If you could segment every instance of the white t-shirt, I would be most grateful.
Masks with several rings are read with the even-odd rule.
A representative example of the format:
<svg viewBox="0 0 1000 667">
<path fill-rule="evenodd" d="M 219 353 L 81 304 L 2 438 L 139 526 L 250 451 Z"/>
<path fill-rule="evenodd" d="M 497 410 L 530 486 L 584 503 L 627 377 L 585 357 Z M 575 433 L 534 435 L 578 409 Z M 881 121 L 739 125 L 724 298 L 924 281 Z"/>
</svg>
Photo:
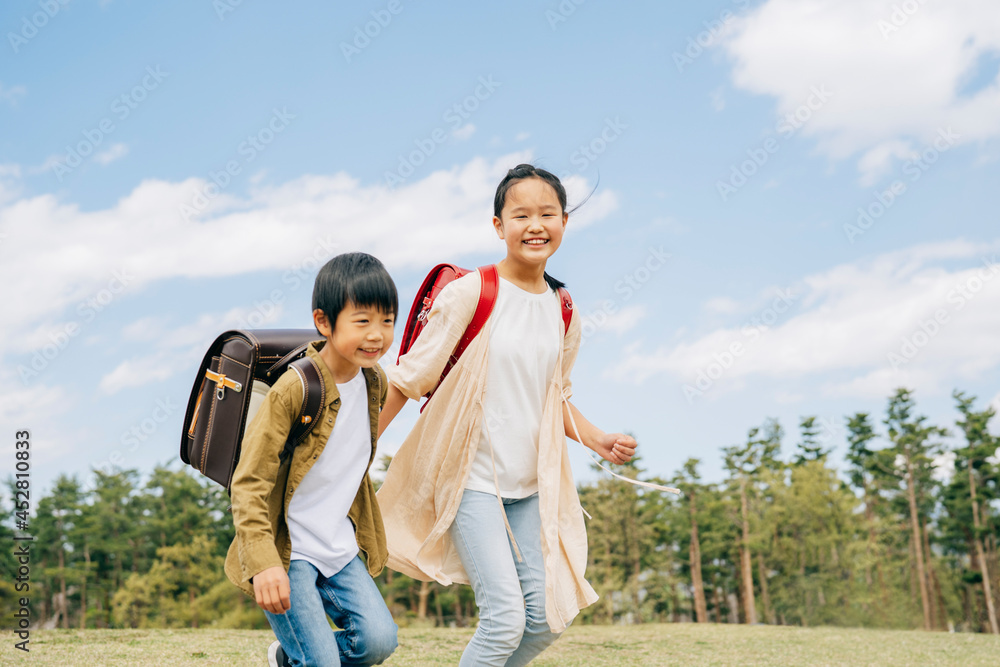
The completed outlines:
<svg viewBox="0 0 1000 667">
<path fill-rule="evenodd" d="M 341 400 L 333 430 L 323 450 L 304 477 L 293 495 L 289 505 L 287 521 L 292 546 L 291 559 L 310 561 L 326 578 L 335 575 L 359 553 L 353 525 L 347 515 L 354 501 L 368 465 L 371 454 L 371 441 L 366 382 L 360 370 L 353 379 L 344 384 L 336 384 Z"/>
<path fill-rule="evenodd" d="M 559 295 L 551 290 L 541 294 L 528 292 L 501 278 L 492 316 L 489 344 L 487 380 L 480 443 L 464 488 L 493 494 L 498 490 L 504 498 L 523 498 L 537 492 L 538 437 L 547 388 L 552 379 L 562 341 L 562 317 Z M 490 451 L 491 441 L 499 486 L 495 486 Z"/>
</svg>

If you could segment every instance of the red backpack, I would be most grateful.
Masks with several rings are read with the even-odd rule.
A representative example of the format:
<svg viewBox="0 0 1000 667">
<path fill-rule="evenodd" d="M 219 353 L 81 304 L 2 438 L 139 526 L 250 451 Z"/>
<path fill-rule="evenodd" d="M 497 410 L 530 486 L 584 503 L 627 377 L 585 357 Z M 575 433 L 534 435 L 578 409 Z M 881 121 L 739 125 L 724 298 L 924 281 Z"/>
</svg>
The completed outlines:
<svg viewBox="0 0 1000 667">
<path fill-rule="evenodd" d="M 452 264 L 439 264 L 430 271 L 417 293 L 406 322 L 397 360 L 409 351 L 426 324 L 426 320 L 435 300 L 445 285 L 471 272 L 472 271 Z M 499 276 L 495 265 L 486 265 L 478 269 L 482 277 L 482 282 L 479 300 L 472 319 L 466 330 L 446 364 L 438 384 L 425 395 L 429 399 L 460 358 L 470 343 L 481 330 L 491 313 L 497 298 L 499 283 Z M 572 300 L 566 288 L 558 288 L 561 301 L 564 330 L 568 332 L 573 306 Z M 425 408 L 428 402 L 425 402 L 421 409 Z"/>
</svg>

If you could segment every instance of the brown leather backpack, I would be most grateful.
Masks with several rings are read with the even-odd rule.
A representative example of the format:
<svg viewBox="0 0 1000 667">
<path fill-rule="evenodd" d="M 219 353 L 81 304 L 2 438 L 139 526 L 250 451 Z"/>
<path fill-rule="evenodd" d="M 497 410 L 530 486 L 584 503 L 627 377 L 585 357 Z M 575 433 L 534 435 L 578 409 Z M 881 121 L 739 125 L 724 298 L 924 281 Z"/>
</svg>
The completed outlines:
<svg viewBox="0 0 1000 667">
<path fill-rule="evenodd" d="M 180 449 L 181 460 L 229 490 L 235 468 L 239 460 L 244 430 L 269 389 L 286 370 L 291 369 L 299 375 L 304 389 L 304 400 L 299 414 L 294 421 L 281 455 L 282 460 L 290 455 L 295 446 L 302 442 L 316 424 L 324 404 L 326 391 L 320 370 L 306 352 L 308 343 L 320 337 L 314 329 L 273 329 L 269 330 L 234 330 L 225 332 L 214 341 L 203 358 L 190 395 L 185 417 Z"/>
</svg>

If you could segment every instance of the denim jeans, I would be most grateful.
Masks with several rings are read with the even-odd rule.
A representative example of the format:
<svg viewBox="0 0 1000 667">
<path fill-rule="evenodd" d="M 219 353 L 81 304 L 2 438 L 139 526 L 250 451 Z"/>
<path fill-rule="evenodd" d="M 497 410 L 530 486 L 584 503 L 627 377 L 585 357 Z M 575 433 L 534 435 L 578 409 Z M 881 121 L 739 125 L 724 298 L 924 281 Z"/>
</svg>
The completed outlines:
<svg viewBox="0 0 1000 667">
<path fill-rule="evenodd" d="M 292 560 L 289 568 L 290 592 L 290 609 L 283 614 L 264 613 L 292 665 L 327 666 L 380 664 L 397 648 L 397 628 L 375 583 L 360 557 L 356 557 L 331 578 L 325 578 L 309 561 Z M 328 616 L 341 630 L 336 632 L 329 626 Z"/>
<path fill-rule="evenodd" d="M 479 625 L 463 654 L 460 663 L 461 667 L 493 665 L 510 667 L 526 665 L 560 636 L 550 631 L 546 621 L 544 566 L 540 540 L 541 526 L 537 493 L 522 499 L 504 499 L 504 508 L 523 561 L 518 563 L 504 524 L 496 495 L 466 489 L 450 531 L 450 535 L 470 580 L 479 610 Z"/>
</svg>

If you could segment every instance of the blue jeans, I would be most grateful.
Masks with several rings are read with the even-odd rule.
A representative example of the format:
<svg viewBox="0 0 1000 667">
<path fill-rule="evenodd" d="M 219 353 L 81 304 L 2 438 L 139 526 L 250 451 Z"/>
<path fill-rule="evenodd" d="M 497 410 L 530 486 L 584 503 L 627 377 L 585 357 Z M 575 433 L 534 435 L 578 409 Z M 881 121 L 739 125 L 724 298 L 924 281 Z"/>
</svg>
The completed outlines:
<svg viewBox="0 0 1000 667">
<path fill-rule="evenodd" d="M 541 526 L 537 493 L 523 499 L 504 499 L 504 508 L 523 560 L 518 563 L 506 530 L 496 496 L 466 489 L 450 531 L 450 535 L 471 583 L 479 610 L 479 625 L 463 654 L 460 663 L 461 667 L 493 665 L 510 667 L 526 665 L 560 636 L 550 631 L 546 621 L 544 565 L 540 542 Z"/>
<path fill-rule="evenodd" d="M 360 557 L 356 557 L 331 578 L 325 578 L 309 561 L 292 560 L 289 567 L 290 593 L 290 609 L 283 614 L 264 613 L 292 665 L 327 666 L 380 664 L 397 648 L 397 628 L 375 583 Z M 327 616 L 342 630 L 336 632 L 330 627 Z"/>
</svg>

